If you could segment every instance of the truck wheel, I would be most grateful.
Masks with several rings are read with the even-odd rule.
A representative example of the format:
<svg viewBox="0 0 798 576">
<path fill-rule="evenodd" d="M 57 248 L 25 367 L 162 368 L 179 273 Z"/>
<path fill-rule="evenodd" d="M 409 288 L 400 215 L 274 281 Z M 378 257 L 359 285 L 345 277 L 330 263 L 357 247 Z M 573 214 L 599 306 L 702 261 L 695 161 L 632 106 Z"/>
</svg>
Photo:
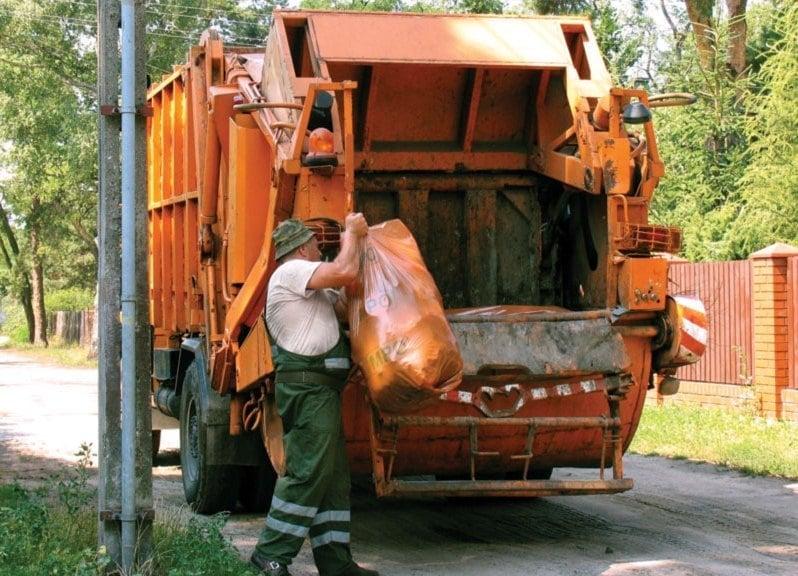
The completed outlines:
<svg viewBox="0 0 798 576">
<path fill-rule="evenodd" d="M 254 513 L 263 513 L 268 510 L 274 492 L 277 476 L 270 462 L 266 461 L 263 465 L 255 467 L 247 466 L 242 466 L 240 471 L 241 475 L 241 479 L 239 487 L 239 499 L 242 506 L 246 511 Z"/>
<path fill-rule="evenodd" d="M 237 500 L 238 474 L 238 467 L 230 465 L 207 465 L 207 425 L 203 423 L 203 407 L 200 401 L 200 379 L 198 374 L 199 366 L 193 361 L 187 370 L 184 378 L 180 409 L 180 460 L 182 472 L 182 478 L 186 500 L 197 513 L 210 514 L 222 511 L 233 511 Z"/>
<path fill-rule="evenodd" d="M 152 459 L 154 463 L 159 452 L 161 440 L 161 430 L 152 430 L 152 439 L 151 437 L 152 445 Z"/>
</svg>

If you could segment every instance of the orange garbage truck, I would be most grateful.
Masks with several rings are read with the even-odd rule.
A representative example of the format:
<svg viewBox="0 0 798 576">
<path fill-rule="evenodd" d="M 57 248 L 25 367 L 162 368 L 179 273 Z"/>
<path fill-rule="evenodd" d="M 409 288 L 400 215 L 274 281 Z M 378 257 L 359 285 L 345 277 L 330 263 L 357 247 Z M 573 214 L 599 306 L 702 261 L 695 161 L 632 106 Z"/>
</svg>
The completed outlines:
<svg viewBox="0 0 798 576">
<path fill-rule="evenodd" d="M 150 317 L 152 328 L 154 437 L 163 428 L 178 427 L 185 498 L 196 510 L 265 509 L 283 462 L 281 423 L 274 404 L 270 339 L 262 318 L 268 279 L 275 268 L 271 232 L 282 219 L 297 217 L 312 226 L 326 255 L 334 255 L 345 214 L 362 211 L 371 225 L 399 218 L 412 232 L 439 291 L 464 362 L 461 385 L 411 413 L 386 414 L 375 407 L 355 373 L 343 393 L 343 416 L 352 473 L 372 478 L 378 497 L 453 496 L 532 496 L 622 492 L 634 486 L 623 470 L 623 457 L 638 424 L 648 388 L 674 393 L 676 367 L 699 360 L 706 343 L 706 318 L 700 301 L 668 294 L 668 254 L 680 250 L 680 230 L 649 222 L 649 206 L 664 169 L 657 149 L 652 109 L 675 102 L 640 90 L 614 87 L 588 20 L 575 17 L 523 17 L 276 11 L 265 48 L 226 46 L 214 30 L 205 32 L 184 63 L 150 87 L 147 131 Z M 557 478 L 556 467 L 595 468 L 595 478 Z"/>
</svg>

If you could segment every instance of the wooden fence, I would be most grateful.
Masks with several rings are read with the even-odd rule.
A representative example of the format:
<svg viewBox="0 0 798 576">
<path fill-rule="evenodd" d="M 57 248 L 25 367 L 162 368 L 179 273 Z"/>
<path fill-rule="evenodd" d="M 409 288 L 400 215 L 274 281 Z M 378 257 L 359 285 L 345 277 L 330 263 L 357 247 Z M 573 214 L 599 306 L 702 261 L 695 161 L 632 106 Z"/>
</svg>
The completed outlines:
<svg viewBox="0 0 798 576">
<path fill-rule="evenodd" d="M 684 380 L 734 384 L 751 384 L 753 371 L 752 286 L 751 261 L 738 261 L 693 263 L 671 263 L 669 276 L 671 294 L 692 294 L 698 296 L 706 306 L 709 323 L 708 345 L 704 357 L 697 363 L 679 370 L 678 377 Z"/>
<path fill-rule="evenodd" d="M 48 313 L 48 336 L 55 342 L 61 344 L 77 344 L 83 347 L 91 348 L 94 328 L 94 310 L 85 310 L 83 311 L 56 311 Z"/>
</svg>

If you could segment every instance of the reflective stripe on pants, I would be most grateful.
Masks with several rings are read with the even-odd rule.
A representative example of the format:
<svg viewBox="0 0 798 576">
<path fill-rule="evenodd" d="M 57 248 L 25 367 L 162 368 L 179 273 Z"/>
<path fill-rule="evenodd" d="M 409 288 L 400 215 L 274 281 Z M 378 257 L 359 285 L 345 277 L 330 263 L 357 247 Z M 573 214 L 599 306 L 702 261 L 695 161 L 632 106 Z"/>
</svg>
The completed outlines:
<svg viewBox="0 0 798 576">
<path fill-rule="evenodd" d="M 331 388 L 319 384 L 278 382 L 276 389 L 278 409 L 283 420 L 286 461 L 286 474 L 277 481 L 271 508 L 256 549 L 261 557 L 289 564 L 299 551 L 305 537 L 310 537 L 315 561 L 321 576 L 337 576 L 352 564 L 349 542 L 350 505 L 349 501 L 350 483 L 349 470 L 340 412 L 340 394 Z"/>
</svg>

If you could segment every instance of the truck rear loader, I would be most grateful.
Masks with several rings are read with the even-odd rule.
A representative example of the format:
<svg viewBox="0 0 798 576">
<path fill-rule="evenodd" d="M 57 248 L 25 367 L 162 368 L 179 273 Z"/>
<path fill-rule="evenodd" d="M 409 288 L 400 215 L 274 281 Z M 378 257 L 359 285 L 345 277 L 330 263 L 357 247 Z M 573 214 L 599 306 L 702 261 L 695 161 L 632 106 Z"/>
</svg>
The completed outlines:
<svg viewBox="0 0 798 576">
<path fill-rule="evenodd" d="M 674 102 L 639 90 L 613 87 L 588 19 L 573 17 L 523 17 L 276 11 L 265 48 L 226 46 L 215 31 L 207 30 L 182 65 L 150 87 L 147 131 L 150 317 L 153 330 L 153 429 L 179 426 L 183 482 L 188 503 L 201 512 L 268 507 L 275 477 L 284 467 L 280 419 L 274 403 L 272 349 L 262 317 L 268 280 L 275 267 L 270 233 L 283 218 L 300 218 L 315 229 L 323 251 L 334 254 L 345 214 L 361 210 L 371 225 L 398 217 L 409 227 L 438 286 L 465 365 L 462 385 L 412 414 L 384 414 L 371 405 L 365 388 L 355 375 L 343 393 L 343 416 L 352 473 L 372 478 L 377 496 L 530 496 L 611 493 L 631 489 L 621 460 L 639 422 L 647 388 L 674 393 L 676 367 L 699 360 L 706 343 L 706 318 L 700 301 L 668 294 L 668 254 L 680 250 L 680 230 L 648 222 L 649 206 L 664 169 L 657 148 L 651 109 Z M 569 466 L 596 469 L 595 479 L 551 479 L 553 468 Z"/>
</svg>

